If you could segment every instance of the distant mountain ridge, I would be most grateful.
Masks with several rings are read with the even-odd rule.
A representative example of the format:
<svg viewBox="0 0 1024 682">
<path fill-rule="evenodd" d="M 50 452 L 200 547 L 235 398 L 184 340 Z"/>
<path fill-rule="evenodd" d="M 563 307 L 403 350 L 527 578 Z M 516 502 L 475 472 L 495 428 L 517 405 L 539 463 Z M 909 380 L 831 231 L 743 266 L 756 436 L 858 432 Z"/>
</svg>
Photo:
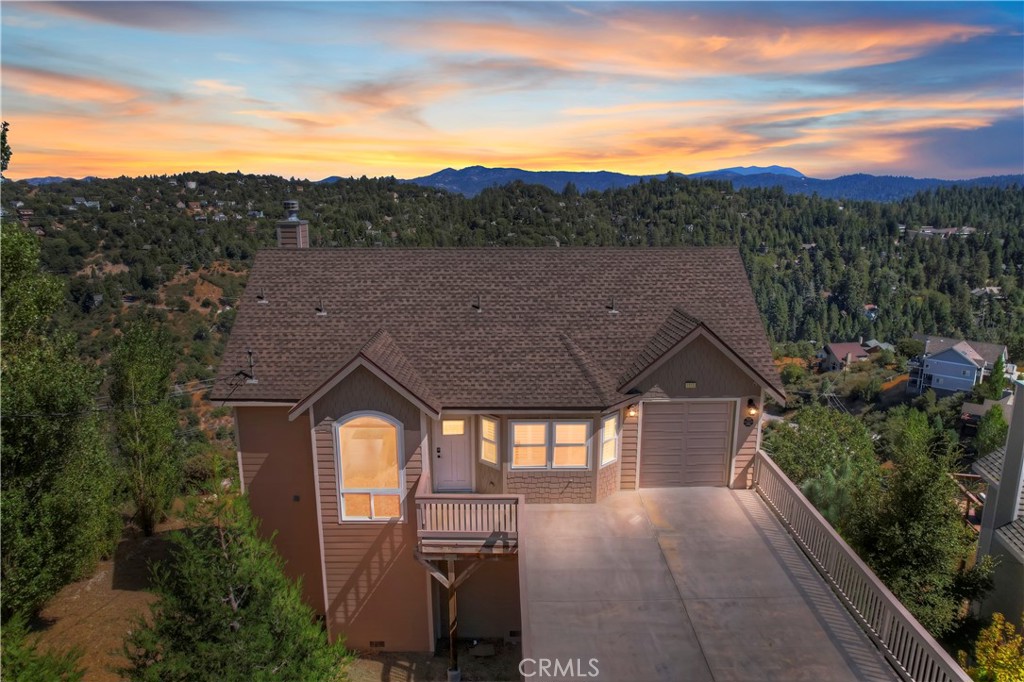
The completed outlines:
<svg viewBox="0 0 1024 682">
<path fill-rule="evenodd" d="M 866 174 L 853 174 L 826 180 L 807 177 L 795 169 L 778 166 L 760 167 L 752 166 L 730 168 L 678 176 L 696 179 L 723 180 L 731 182 L 734 189 L 781 187 L 785 192 L 795 194 L 817 194 L 823 198 L 881 201 L 897 201 L 930 189 L 953 186 L 990 186 L 997 187 L 1024 186 L 1024 174 L 992 176 L 961 180 L 923 179 L 899 176 L 877 176 Z M 560 171 L 530 171 L 512 168 L 489 168 L 481 166 L 472 166 L 459 170 L 448 168 L 431 175 L 400 181 L 441 189 L 471 197 L 490 187 L 503 186 L 517 181 L 544 186 L 559 193 L 571 182 L 580 191 L 601 191 L 629 186 L 650 179 L 663 179 L 669 174 L 647 175 L 630 175 L 606 171 L 586 172 Z M 322 182 L 334 182 L 338 177 L 331 177 Z"/>
<path fill-rule="evenodd" d="M 48 176 L 23 179 L 23 181 L 32 186 L 41 186 L 60 183 L 63 182 L 77 182 L 75 181 L 88 182 L 97 179 L 96 176 L 87 176 L 80 179 L 57 176 Z"/>
<path fill-rule="evenodd" d="M 766 167 L 755 166 L 739 167 L 734 167 L 691 174 L 687 176 L 696 178 L 728 174 L 744 176 L 749 176 L 767 174 L 781 175 L 802 178 L 807 177 L 795 169 L 776 165 Z"/>
</svg>

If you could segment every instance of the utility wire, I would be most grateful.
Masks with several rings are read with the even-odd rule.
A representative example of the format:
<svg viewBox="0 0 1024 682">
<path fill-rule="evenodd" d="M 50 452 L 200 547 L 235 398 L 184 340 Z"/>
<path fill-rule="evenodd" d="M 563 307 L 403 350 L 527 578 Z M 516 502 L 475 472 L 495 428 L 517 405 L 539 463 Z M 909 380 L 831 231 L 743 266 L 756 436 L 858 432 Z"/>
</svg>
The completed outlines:
<svg viewBox="0 0 1024 682">
<path fill-rule="evenodd" d="M 58 418 L 71 417 L 134 407 L 141 407 L 157 405 L 171 398 L 203 392 L 222 382 L 230 386 L 234 377 L 220 380 L 203 380 L 214 382 L 209 385 L 198 386 L 186 391 L 168 394 L 165 398 L 148 402 L 127 404 L 118 408 L 111 404 L 100 404 L 94 407 L 72 412 L 0 414 L 0 419 L 31 418 L 39 418 L 43 417 Z"/>
</svg>

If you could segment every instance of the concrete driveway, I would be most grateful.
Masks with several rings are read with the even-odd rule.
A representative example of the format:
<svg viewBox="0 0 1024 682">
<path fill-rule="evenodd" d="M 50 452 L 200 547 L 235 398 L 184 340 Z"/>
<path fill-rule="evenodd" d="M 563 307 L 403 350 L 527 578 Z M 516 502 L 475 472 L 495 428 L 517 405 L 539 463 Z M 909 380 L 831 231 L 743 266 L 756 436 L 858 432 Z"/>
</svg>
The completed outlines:
<svg viewBox="0 0 1024 682">
<path fill-rule="evenodd" d="M 534 679 L 594 679 L 610 682 L 687 681 L 837 681 L 892 680 L 897 678 L 755 492 L 722 488 L 678 488 L 620 492 L 594 505 L 526 505 L 526 525 L 519 556 L 523 597 L 523 653 L 539 663 L 527 662 L 525 672 Z M 560 662 L 560 671 L 553 665 L 540 675 L 540 658 Z"/>
</svg>

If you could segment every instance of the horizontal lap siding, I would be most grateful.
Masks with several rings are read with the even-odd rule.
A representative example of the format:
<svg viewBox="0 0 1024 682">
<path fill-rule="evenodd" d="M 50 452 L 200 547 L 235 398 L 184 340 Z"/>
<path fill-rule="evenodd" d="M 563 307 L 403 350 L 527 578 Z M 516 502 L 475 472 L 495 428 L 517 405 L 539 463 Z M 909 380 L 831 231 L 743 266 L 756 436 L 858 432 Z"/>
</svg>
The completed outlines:
<svg viewBox="0 0 1024 682">
<path fill-rule="evenodd" d="M 638 444 L 638 431 L 639 415 L 629 417 L 628 412 L 624 412 L 621 436 L 622 440 L 621 449 L 621 488 L 625 490 L 632 490 L 636 488 L 636 472 Z"/>
<path fill-rule="evenodd" d="M 423 651 L 433 648 L 428 633 L 427 590 L 426 570 L 413 558 L 416 544 L 416 512 L 414 491 L 422 471 L 421 437 L 419 411 L 398 394 L 361 367 L 313 407 L 318 422 L 315 432 L 327 580 L 328 620 L 332 637 L 344 637 L 347 645 L 355 649 L 368 649 L 370 642 L 384 641 L 386 650 Z M 393 416 L 404 424 L 404 468 L 406 496 L 403 503 L 404 521 L 378 522 L 339 521 L 339 505 L 333 431 L 334 421 L 357 410 L 372 410 Z"/>
<path fill-rule="evenodd" d="M 743 425 L 742 421 L 745 416 L 741 413 L 738 429 L 738 441 L 731 485 L 734 488 L 750 488 L 753 483 L 753 462 L 757 447 L 759 423 L 758 417 L 754 417 L 754 424 L 749 427 Z M 745 398 L 740 401 L 741 412 L 748 399 Z M 757 401 L 761 396 L 749 396 Z"/>
</svg>

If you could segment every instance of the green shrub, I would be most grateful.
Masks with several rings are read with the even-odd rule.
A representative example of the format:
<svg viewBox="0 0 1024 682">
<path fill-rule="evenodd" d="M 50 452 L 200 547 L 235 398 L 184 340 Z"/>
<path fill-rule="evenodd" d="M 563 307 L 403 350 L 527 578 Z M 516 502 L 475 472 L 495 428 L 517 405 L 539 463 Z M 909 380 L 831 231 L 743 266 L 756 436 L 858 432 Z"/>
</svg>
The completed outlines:
<svg viewBox="0 0 1024 682">
<path fill-rule="evenodd" d="M 332 644 L 301 597 L 301 588 L 286 577 L 282 561 L 268 541 L 258 537 L 257 523 L 244 498 L 227 494 L 191 507 L 186 513 L 191 531 L 174 533 L 171 560 L 153 570 L 158 597 L 149 618 L 140 618 L 125 641 L 125 652 L 130 664 L 121 673 L 131 681 L 174 680 L 218 680 L 222 682 L 331 682 L 343 679 L 349 656 L 340 640 Z"/>
<path fill-rule="evenodd" d="M 38 637 L 31 636 L 28 632 L 24 617 L 19 615 L 14 617 L 4 625 L 0 647 L 0 675 L 5 680 L 16 682 L 77 682 L 84 678 L 85 671 L 80 665 L 81 652 L 77 648 L 61 653 L 38 651 Z"/>
</svg>

